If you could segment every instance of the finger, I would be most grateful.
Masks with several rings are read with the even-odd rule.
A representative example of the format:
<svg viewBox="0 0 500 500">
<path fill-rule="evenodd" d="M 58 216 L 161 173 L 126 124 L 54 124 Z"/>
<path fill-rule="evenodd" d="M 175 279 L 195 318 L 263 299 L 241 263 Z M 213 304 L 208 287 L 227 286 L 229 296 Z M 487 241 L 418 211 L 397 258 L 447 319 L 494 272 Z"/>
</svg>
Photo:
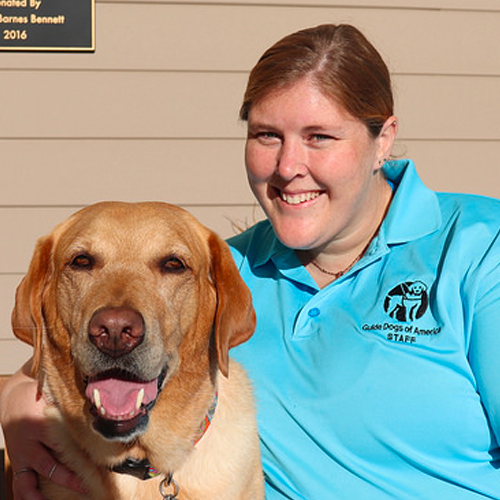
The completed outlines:
<svg viewBox="0 0 500 500">
<path fill-rule="evenodd" d="M 79 477 L 73 472 L 61 463 L 57 461 L 50 455 L 50 459 L 43 463 L 41 468 L 36 470 L 42 475 L 60 486 L 73 490 L 80 493 L 85 493 L 86 491 Z"/>
<path fill-rule="evenodd" d="M 44 498 L 38 490 L 38 482 L 36 474 L 33 470 L 24 468 L 14 472 L 12 487 L 14 500 L 45 500 Z"/>
<path fill-rule="evenodd" d="M 30 454 L 31 463 L 25 467 L 13 463 L 13 470 L 18 471 L 22 470 L 26 467 L 35 471 L 40 475 L 61 486 L 75 491 L 79 493 L 85 493 L 85 489 L 81 481 L 77 475 L 55 459 L 49 449 L 39 443 L 35 443 L 30 450 Z M 25 472 L 17 475 L 18 491 L 24 494 L 31 494 L 33 481 L 26 481 L 23 476 L 35 477 L 35 489 L 37 484 L 35 472 Z M 43 499 L 39 494 L 32 499 L 34 500 Z M 22 496 L 19 498 L 24 500 Z"/>
</svg>

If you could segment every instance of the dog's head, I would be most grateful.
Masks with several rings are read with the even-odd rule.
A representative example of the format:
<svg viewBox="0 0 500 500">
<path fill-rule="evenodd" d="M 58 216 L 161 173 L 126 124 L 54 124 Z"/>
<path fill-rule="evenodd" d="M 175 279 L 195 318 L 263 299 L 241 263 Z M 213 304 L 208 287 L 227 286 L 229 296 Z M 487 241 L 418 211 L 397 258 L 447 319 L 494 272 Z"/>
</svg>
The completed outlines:
<svg viewBox="0 0 500 500">
<path fill-rule="evenodd" d="M 149 410 L 155 405 L 161 390 L 183 370 L 193 385 L 200 384 L 199 377 L 212 376 L 217 368 L 227 377 L 229 349 L 247 340 L 253 332 L 255 319 L 250 293 L 240 277 L 228 247 L 221 239 L 181 208 L 161 203 L 132 204 L 107 202 L 90 206 L 78 212 L 55 228 L 52 233 L 38 241 L 29 269 L 17 290 L 12 322 L 16 336 L 34 346 L 34 371 L 46 379 L 53 397 L 69 400 L 84 399 L 86 409 L 92 411 L 95 428 L 108 439 L 129 441 L 147 428 Z M 52 387 L 50 378 L 55 371 L 65 384 L 64 388 Z"/>
<path fill-rule="evenodd" d="M 408 287 L 408 295 L 411 296 L 417 297 L 421 297 L 427 289 L 427 285 L 420 281 L 417 281 L 410 283 Z"/>
</svg>

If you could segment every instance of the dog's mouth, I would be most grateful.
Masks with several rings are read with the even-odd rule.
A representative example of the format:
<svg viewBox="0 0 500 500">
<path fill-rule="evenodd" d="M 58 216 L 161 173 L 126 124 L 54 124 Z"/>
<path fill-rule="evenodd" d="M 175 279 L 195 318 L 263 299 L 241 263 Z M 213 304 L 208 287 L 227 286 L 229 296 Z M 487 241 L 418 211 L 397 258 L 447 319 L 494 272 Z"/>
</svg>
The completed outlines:
<svg viewBox="0 0 500 500">
<path fill-rule="evenodd" d="M 146 429 L 149 418 L 148 414 L 156 402 L 159 395 L 164 377 L 164 373 L 154 379 L 146 381 L 140 380 L 132 374 L 121 370 L 111 370 L 88 378 L 85 394 L 91 405 L 90 411 L 94 419 L 94 428 L 105 437 L 112 440 L 127 440 L 142 432 Z"/>
</svg>

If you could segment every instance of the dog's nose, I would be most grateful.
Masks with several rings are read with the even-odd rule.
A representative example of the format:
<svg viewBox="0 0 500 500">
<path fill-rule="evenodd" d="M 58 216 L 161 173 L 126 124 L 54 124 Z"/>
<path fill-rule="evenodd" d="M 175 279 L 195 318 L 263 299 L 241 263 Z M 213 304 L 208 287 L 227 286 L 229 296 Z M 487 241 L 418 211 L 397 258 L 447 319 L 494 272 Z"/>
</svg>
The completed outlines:
<svg viewBox="0 0 500 500">
<path fill-rule="evenodd" d="M 125 307 L 109 307 L 98 310 L 94 313 L 89 324 L 89 337 L 92 343 L 101 351 L 115 358 L 117 358 L 130 352 L 143 342 L 144 336 L 144 322 L 142 317 L 138 312 L 133 309 Z"/>
</svg>

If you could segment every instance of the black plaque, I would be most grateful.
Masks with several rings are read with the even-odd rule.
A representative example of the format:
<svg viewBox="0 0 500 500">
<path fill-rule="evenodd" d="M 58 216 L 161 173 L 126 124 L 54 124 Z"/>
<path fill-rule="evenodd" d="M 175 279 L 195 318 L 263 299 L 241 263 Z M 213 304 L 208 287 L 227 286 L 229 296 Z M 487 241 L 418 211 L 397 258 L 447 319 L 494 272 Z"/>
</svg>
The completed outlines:
<svg viewBox="0 0 500 500">
<path fill-rule="evenodd" d="M 22 51 L 95 51 L 95 0 L 0 0 L 0 50 L 5 51 L 15 50 Z"/>
</svg>

